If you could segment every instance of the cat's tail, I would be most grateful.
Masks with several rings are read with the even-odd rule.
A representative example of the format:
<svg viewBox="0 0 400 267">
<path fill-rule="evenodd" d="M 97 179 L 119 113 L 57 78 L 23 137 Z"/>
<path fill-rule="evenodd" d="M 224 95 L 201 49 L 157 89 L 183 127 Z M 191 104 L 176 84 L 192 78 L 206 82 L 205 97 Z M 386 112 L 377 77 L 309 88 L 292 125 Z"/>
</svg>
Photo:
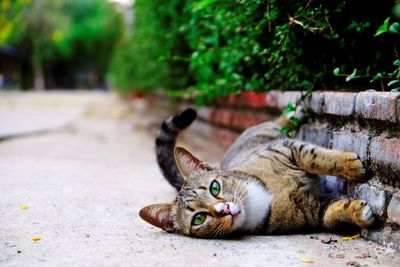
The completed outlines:
<svg viewBox="0 0 400 267">
<path fill-rule="evenodd" d="M 170 184 L 178 190 L 180 190 L 184 182 L 183 177 L 179 170 L 174 158 L 174 149 L 176 142 L 176 140 L 180 132 L 186 128 L 196 119 L 197 113 L 194 109 L 188 108 L 182 112 L 175 115 L 167 118 L 162 124 L 155 141 L 156 145 L 156 153 L 158 164 L 164 177 L 165 177 Z"/>
</svg>

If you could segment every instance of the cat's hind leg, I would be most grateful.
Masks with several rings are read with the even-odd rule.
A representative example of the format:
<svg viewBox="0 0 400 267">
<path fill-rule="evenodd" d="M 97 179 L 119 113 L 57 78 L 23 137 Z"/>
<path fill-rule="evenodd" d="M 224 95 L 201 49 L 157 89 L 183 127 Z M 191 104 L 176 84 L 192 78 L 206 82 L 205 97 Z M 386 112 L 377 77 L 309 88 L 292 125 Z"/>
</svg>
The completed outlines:
<svg viewBox="0 0 400 267">
<path fill-rule="evenodd" d="M 342 199 L 331 202 L 326 208 L 322 219 L 323 225 L 326 229 L 331 231 L 336 230 L 343 224 L 352 224 L 356 225 L 362 229 L 365 229 L 371 227 L 375 220 L 375 217 L 370 206 L 364 200 L 358 199 L 350 200 L 352 199 Z"/>
</svg>

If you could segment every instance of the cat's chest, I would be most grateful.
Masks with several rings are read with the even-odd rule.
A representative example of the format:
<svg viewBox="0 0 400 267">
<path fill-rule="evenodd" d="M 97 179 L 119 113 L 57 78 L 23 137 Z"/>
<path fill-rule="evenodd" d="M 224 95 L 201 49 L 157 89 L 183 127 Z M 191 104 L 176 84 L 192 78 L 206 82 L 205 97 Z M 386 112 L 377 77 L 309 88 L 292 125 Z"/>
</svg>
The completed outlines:
<svg viewBox="0 0 400 267">
<path fill-rule="evenodd" d="M 251 181 L 246 185 L 248 193 L 248 197 L 245 206 L 246 204 L 245 212 L 246 220 L 240 230 L 246 231 L 253 232 L 257 230 L 264 222 L 269 213 L 270 209 L 273 199 L 273 195 L 269 193 L 261 183 Z"/>
</svg>

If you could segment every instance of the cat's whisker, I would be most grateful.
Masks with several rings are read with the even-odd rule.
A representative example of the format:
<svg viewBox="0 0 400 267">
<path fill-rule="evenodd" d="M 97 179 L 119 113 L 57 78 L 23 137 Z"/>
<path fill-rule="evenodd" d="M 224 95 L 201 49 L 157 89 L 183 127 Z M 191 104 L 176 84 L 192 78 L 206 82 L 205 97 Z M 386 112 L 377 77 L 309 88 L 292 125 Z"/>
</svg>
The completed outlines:
<svg viewBox="0 0 400 267">
<path fill-rule="evenodd" d="M 239 184 L 242 186 L 242 192 L 240 196 L 239 197 L 240 201 L 242 202 L 249 197 L 249 195 L 246 189 L 246 187 L 245 183 L 244 184 L 243 182 Z M 244 198 L 243 199 L 243 195 L 244 197 L 247 192 L 247 196 Z"/>
<path fill-rule="evenodd" d="M 238 181 L 234 191 L 233 196 L 233 202 L 236 202 L 236 196 L 239 185 L 239 183 Z"/>
</svg>

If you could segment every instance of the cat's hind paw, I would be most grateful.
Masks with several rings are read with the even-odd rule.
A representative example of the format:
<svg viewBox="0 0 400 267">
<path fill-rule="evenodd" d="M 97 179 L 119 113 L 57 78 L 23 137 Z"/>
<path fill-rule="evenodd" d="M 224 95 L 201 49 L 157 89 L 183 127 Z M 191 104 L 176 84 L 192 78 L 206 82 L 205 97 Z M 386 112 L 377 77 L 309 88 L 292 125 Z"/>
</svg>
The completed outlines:
<svg viewBox="0 0 400 267">
<path fill-rule="evenodd" d="M 352 200 L 350 206 L 350 208 L 352 208 L 355 221 L 360 228 L 365 229 L 371 227 L 375 220 L 375 216 L 370 205 L 365 201 L 360 199 L 356 200 Z"/>
</svg>

